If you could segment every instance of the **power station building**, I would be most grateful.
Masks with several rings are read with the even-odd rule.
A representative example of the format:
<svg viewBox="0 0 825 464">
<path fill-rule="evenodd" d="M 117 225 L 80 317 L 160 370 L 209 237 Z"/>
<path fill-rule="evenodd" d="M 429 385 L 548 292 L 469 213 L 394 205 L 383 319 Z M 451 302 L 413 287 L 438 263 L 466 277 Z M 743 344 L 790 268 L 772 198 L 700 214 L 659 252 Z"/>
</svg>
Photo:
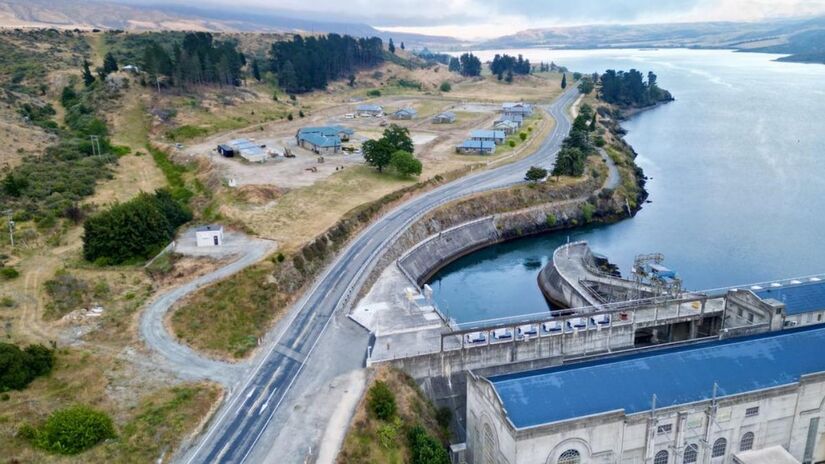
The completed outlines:
<svg viewBox="0 0 825 464">
<path fill-rule="evenodd" d="M 755 450 L 777 451 L 780 446 L 802 464 L 825 461 L 825 355 L 825 325 L 809 326 L 711 342 L 697 342 L 673 347 L 645 350 L 526 372 L 487 377 L 467 373 L 466 461 L 473 464 L 673 464 L 754 462 Z"/>
</svg>

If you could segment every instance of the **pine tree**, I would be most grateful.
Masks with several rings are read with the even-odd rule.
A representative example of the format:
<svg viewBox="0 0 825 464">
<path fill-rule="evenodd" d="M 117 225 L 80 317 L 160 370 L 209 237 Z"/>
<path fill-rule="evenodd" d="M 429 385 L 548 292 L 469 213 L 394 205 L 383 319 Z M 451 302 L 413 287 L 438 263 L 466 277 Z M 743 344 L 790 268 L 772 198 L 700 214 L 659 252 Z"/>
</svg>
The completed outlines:
<svg viewBox="0 0 825 464">
<path fill-rule="evenodd" d="M 403 41 L 402 41 L 400 45 L 401 50 L 405 50 L 405 45 Z"/>
<path fill-rule="evenodd" d="M 391 37 L 389 40 L 388 50 L 392 53 L 394 54 L 395 52 L 395 46 L 393 41 Z"/>
<path fill-rule="evenodd" d="M 84 59 L 82 67 L 82 76 L 85 86 L 87 87 L 91 86 L 94 82 L 95 78 L 90 69 L 90 63 Z"/>
<path fill-rule="evenodd" d="M 564 89 L 567 87 L 566 74 L 563 74 L 563 77 L 561 83 L 561 88 Z"/>
<path fill-rule="evenodd" d="M 589 128 L 590 132 L 595 131 L 597 123 L 597 115 L 595 111 L 592 116 L 592 117 Z"/>
<path fill-rule="evenodd" d="M 109 52 L 104 56 L 103 67 L 103 71 L 105 74 L 109 74 L 118 70 L 117 62 L 115 58 L 111 52 Z"/>
<path fill-rule="evenodd" d="M 258 60 L 254 59 L 251 66 L 252 68 L 252 75 L 256 80 L 257 81 L 261 82 L 261 77 Z"/>
</svg>

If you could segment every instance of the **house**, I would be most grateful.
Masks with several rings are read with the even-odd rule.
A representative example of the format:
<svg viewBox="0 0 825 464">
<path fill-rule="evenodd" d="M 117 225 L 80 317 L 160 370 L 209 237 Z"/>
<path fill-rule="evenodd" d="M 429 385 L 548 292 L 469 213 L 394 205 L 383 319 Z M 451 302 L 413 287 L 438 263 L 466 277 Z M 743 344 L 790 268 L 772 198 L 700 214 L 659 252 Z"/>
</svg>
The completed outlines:
<svg viewBox="0 0 825 464">
<path fill-rule="evenodd" d="M 456 122 L 456 117 L 455 113 L 447 111 L 449 112 L 443 112 L 433 116 L 432 121 L 433 124 L 448 124 Z"/>
<path fill-rule="evenodd" d="M 505 115 L 520 115 L 524 117 L 530 116 L 533 112 L 533 107 L 530 103 L 518 102 L 516 103 L 503 103 L 501 112 Z"/>
<path fill-rule="evenodd" d="M 380 117 L 384 115 L 383 109 L 380 105 L 370 104 L 361 104 L 356 107 L 356 114 L 361 117 Z"/>
<path fill-rule="evenodd" d="M 493 129 L 499 131 L 503 131 L 507 135 L 511 135 L 518 131 L 519 127 L 519 124 L 513 121 L 507 120 L 501 120 L 494 123 Z"/>
<path fill-rule="evenodd" d="M 239 155 L 246 160 L 250 162 L 263 162 L 268 158 L 268 154 L 263 149 L 260 145 L 248 139 L 236 139 L 228 142 L 225 145 L 233 149 L 233 153 Z"/>
<path fill-rule="evenodd" d="M 824 325 L 812 325 L 805 327 L 637 352 L 540 369 L 486 377 L 471 372 L 467 375 L 466 460 L 469 464 L 512 463 L 570 464 L 574 463 L 729 464 L 738 461 L 778 464 L 789 460 L 753 460 L 747 452 L 780 446 L 798 462 L 822 462 L 825 458 L 822 421 L 825 414 L 825 358 L 819 354 L 825 341 Z"/>
<path fill-rule="evenodd" d="M 486 141 L 469 139 L 456 146 L 456 150 L 458 153 L 469 154 L 494 154 L 497 145 L 491 141 Z"/>
<path fill-rule="evenodd" d="M 196 245 L 199 247 L 206 247 L 219 246 L 223 244 L 223 227 L 218 225 L 206 225 L 197 228 L 195 232 L 196 238 Z"/>
<path fill-rule="evenodd" d="M 296 134 L 296 142 L 299 146 L 312 151 L 318 154 L 332 154 L 340 152 L 343 141 L 348 141 L 350 137 L 355 132 L 351 129 L 336 125 L 332 126 L 307 127 L 299 129 Z"/>
<path fill-rule="evenodd" d="M 410 120 L 415 118 L 417 114 L 416 110 L 409 108 L 403 108 L 396 111 L 390 116 L 394 119 L 405 120 Z"/>
<path fill-rule="evenodd" d="M 488 141 L 492 142 L 496 144 L 500 144 L 504 142 L 506 135 L 503 130 L 475 130 L 470 132 L 470 139 L 480 141 Z"/>
<path fill-rule="evenodd" d="M 504 121 L 508 121 L 515 122 L 520 128 L 523 123 L 525 117 L 521 114 L 509 113 L 507 114 L 503 114 L 495 121 L 497 122 Z"/>
</svg>

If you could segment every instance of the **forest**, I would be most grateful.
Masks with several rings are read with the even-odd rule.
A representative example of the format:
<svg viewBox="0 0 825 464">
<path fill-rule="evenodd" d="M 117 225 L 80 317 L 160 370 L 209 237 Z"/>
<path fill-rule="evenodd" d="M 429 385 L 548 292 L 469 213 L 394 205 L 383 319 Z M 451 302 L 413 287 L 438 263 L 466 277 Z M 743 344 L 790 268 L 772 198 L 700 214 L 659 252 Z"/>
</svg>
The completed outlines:
<svg viewBox="0 0 825 464">
<path fill-rule="evenodd" d="M 652 71 L 647 73 L 647 80 L 643 77 L 642 73 L 635 69 L 627 71 L 617 71 L 610 69 L 600 76 L 601 88 L 601 98 L 608 103 L 625 106 L 643 107 L 653 105 L 659 102 L 674 100 L 669 92 L 658 87 L 657 82 L 657 76 Z"/>
<path fill-rule="evenodd" d="M 531 73 L 531 65 L 529 60 L 524 59 L 520 53 L 517 58 L 506 54 L 502 55 L 496 54 L 490 64 L 491 73 L 497 76 L 499 80 L 507 74 L 525 75 Z"/>
<path fill-rule="evenodd" d="M 182 87 L 195 84 L 202 85 L 207 84 L 236 86 L 241 84 L 242 70 L 247 58 L 237 49 L 237 44 L 233 41 L 215 41 L 212 34 L 204 32 L 192 32 L 186 34 L 180 43 L 174 43 L 170 50 L 156 41 L 151 41 L 145 46 L 141 62 L 142 68 L 149 76 L 148 85 L 164 85 Z"/>
<path fill-rule="evenodd" d="M 376 37 L 357 39 L 347 35 L 329 34 L 325 36 L 304 38 L 297 34 L 292 41 L 273 42 L 270 52 L 270 70 L 278 76 L 278 84 L 286 93 L 303 93 L 318 89 L 324 89 L 329 81 L 345 77 L 361 69 L 373 67 L 385 61 L 382 40 Z"/>
</svg>

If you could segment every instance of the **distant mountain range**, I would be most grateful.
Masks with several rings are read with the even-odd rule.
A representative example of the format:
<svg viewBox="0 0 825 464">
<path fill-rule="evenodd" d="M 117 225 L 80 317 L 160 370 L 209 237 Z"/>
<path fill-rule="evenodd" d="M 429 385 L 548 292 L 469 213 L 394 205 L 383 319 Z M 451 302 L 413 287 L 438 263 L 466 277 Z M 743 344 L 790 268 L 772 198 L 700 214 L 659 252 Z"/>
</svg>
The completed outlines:
<svg viewBox="0 0 825 464">
<path fill-rule="evenodd" d="M 377 36 L 387 41 L 391 36 L 396 43 L 405 42 L 409 47 L 422 48 L 455 48 L 464 44 L 460 40 L 450 37 L 403 33 L 387 33 L 362 23 L 353 23 L 318 21 L 288 17 L 266 12 L 247 12 L 227 9 L 187 7 L 176 5 L 133 5 L 100 0 L 0 0 L 0 27 L 32 27 L 120 29 L 130 31 L 169 30 L 191 30 L 221 32 L 292 32 L 296 33 L 319 32 L 347 34 L 354 36 Z"/>
<path fill-rule="evenodd" d="M 825 62 L 825 17 L 791 19 L 757 22 L 718 22 L 628 25 L 603 25 L 531 29 L 483 42 L 477 46 L 484 49 L 517 48 L 574 48 L 578 49 L 593 48 L 726 48 L 758 52 L 790 54 L 783 61 Z"/>
</svg>

